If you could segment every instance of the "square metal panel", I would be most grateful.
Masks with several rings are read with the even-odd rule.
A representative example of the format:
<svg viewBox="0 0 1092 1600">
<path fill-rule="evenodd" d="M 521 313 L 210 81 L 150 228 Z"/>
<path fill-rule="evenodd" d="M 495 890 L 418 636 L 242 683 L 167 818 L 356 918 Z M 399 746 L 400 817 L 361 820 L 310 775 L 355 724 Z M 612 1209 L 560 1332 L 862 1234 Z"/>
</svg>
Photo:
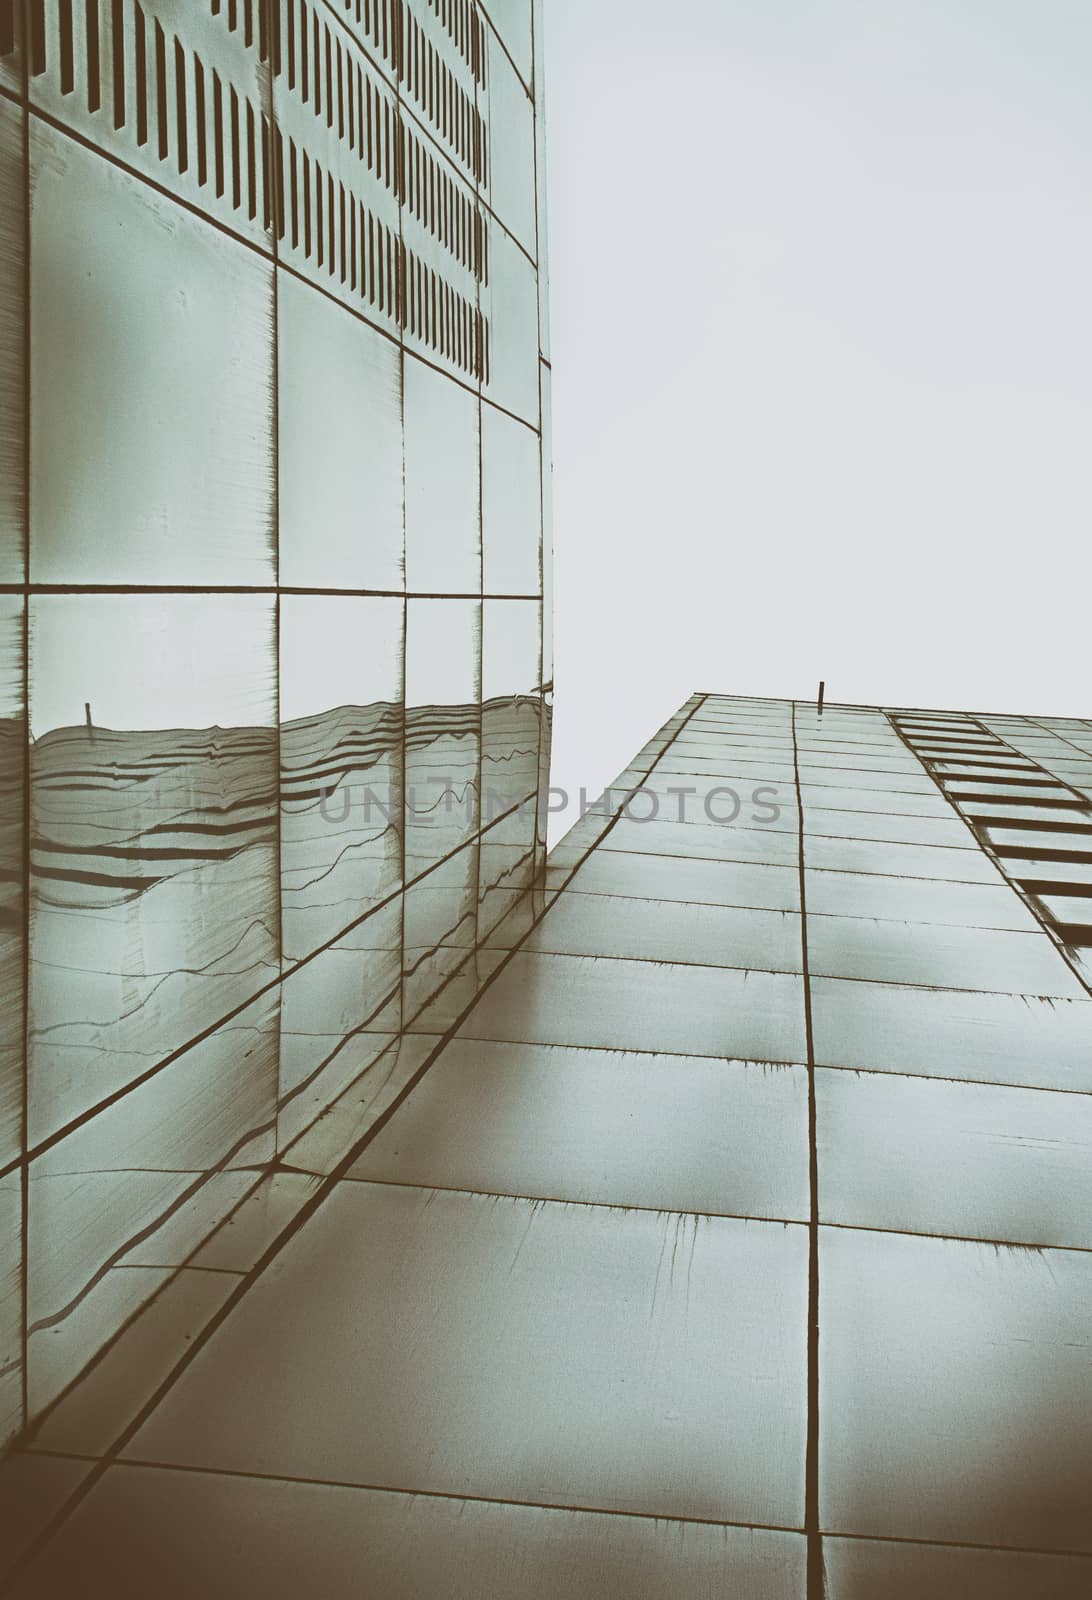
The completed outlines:
<svg viewBox="0 0 1092 1600">
<path fill-rule="evenodd" d="M 702 1058 L 454 1039 L 350 1171 L 354 1177 L 620 1206 L 806 1220 L 808 1213 L 807 1087 L 805 1068 Z"/>
<path fill-rule="evenodd" d="M 347 1182 L 325 1202 L 202 1351 L 128 1447 L 129 1458 L 540 1503 L 797 1526 L 802 1515 L 807 1231 L 796 1226 L 533 1202 Z"/>
<path fill-rule="evenodd" d="M 1092 1478 L 1092 1439 L 1087 1422 L 1092 1403 L 1092 1368 L 1088 1362 L 1087 1310 L 1092 1287 L 1092 1254 L 829 1229 L 823 1229 L 820 1259 L 820 1515 L 827 1531 L 1044 1550 L 1092 1552 L 1085 1487 Z"/>
</svg>

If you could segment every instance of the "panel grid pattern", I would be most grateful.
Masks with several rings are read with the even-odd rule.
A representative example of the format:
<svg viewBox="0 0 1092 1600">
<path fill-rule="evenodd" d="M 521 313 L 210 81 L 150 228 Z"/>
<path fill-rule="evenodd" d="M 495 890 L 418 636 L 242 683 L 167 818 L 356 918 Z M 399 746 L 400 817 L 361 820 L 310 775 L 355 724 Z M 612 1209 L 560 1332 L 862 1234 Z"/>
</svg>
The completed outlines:
<svg viewBox="0 0 1092 1600">
<path fill-rule="evenodd" d="M 122 1381 L 141 1339 L 120 1340 L 112 1374 L 49 1418 L 42 1447 L 85 1454 L 86 1477 L 57 1491 L 58 1518 L 26 1568 L 25 1596 L 88 1556 L 108 1582 L 169 1562 L 198 1590 L 211 1545 L 220 1579 L 241 1590 L 273 1583 L 302 1527 L 324 1530 L 309 1546 L 309 1578 L 326 1594 L 354 1593 L 364 1563 L 392 1596 L 510 1594 L 514 1571 L 533 1596 L 746 1595 L 757 1600 L 853 1600 L 862 1595 L 1077 1599 L 1087 1594 L 1092 1550 L 1082 1493 L 1092 1459 L 1086 1320 L 1092 1280 L 1092 998 L 1056 941 L 931 775 L 936 761 L 1029 763 L 1011 753 L 949 714 L 699 695 L 688 703 L 551 855 L 543 895 L 514 909 L 486 941 L 499 960 L 491 983 L 447 1024 L 404 1093 L 333 1168 L 313 1143 L 201 1258 L 239 1275 L 229 1310 L 212 1314 L 180 1293 L 175 1344 L 152 1393 Z M 1005 719 L 1005 744 L 1045 765 L 1083 763 L 1085 732 Z M 275 1219 L 307 1172 L 320 1184 L 291 1223 Z M 129 1534 L 134 1496 L 155 1534 Z"/>
<path fill-rule="evenodd" d="M 540 294 L 536 177 L 542 106 L 511 67 L 510 53 L 534 52 L 530 7 L 495 28 L 471 0 L 200 0 L 23 0 L 0 9 L 0 617 L 4 817 L 0 973 L 6 1005 L 0 1057 L 0 1441 L 40 1415 L 271 1166 L 302 1141 L 381 1111 L 415 1045 L 488 974 L 481 945 L 542 871 L 550 730 Z"/>
</svg>

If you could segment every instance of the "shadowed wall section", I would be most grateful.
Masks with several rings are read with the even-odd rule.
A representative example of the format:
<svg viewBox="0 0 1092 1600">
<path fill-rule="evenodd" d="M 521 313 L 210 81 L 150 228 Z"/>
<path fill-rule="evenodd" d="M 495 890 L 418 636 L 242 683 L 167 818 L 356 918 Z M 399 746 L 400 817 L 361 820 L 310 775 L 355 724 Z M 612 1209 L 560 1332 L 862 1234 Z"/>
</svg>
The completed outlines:
<svg viewBox="0 0 1092 1600">
<path fill-rule="evenodd" d="M 0 1446 L 36 1419 L 278 1163 L 291 1167 L 302 1140 L 335 1161 L 387 1105 L 480 982 L 479 946 L 542 869 L 551 695 L 545 417 L 549 397 L 541 193 L 542 109 L 532 0 L 42 0 L 0 5 Z"/>
</svg>

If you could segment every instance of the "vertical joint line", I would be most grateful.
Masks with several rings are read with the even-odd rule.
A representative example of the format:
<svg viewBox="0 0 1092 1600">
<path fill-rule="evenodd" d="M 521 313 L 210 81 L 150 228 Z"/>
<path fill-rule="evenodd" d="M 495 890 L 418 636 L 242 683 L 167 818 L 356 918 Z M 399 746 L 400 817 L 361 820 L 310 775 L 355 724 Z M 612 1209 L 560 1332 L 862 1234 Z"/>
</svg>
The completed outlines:
<svg viewBox="0 0 1092 1600">
<path fill-rule="evenodd" d="M 29 704 L 30 590 L 23 595 L 21 652 L 23 725 L 21 842 L 22 848 L 20 926 L 22 937 L 21 1008 L 22 1076 L 19 1088 L 20 1152 L 19 1286 L 20 1428 L 25 1430 L 29 1424 L 29 1200 L 31 997 L 30 974 L 31 848 L 31 754 Z M 22 265 L 23 317 L 22 358 L 23 362 L 22 517 L 23 580 L 29 585 L 32 575 L 31 548 L 31 423 L 32 321 L 30 119 L 28 71 L 25 47 L 27 16 L 23 6 L 14 26 L 23 30 L 24 47 L 20 70 L 22 139 L 23 260 Z"/>
<path fill-rule="evenodd" d="M 804 817 L 796 721 L 797 709 L 795 700 L 792 705 L 792 733 L 794 776 L 798 816 L 798 859 L 804 1016 L 807 1060 L 809 1173 L 809 1247 L 807 1313 L 807 1405 L 805 1459 L 805 1533 L 807 1545 L 807 1600 L 823 1600 L 825 1589 L 819 1510 L 819 1235 L 817 1124 L 814 1041 L 808 945 Z"/>
</svg>

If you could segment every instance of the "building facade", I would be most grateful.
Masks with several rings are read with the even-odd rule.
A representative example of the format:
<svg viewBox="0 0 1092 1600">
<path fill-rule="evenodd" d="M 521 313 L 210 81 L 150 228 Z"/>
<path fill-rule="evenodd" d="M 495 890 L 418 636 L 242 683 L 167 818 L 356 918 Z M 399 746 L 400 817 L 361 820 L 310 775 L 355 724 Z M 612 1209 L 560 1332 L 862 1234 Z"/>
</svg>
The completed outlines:
<svg viewBox="0 0 1092 1600">
<path fill-rule="evenodd" d="M 528 0 L 11 0 L 0 8 L 0 629 L 3 747 L 0 1098 L 0 1439 L 37 1417 L 272 1165 L 318 1136 L 332 1161 L 402 1087 L 419 1043 L 441 1032 L 482 981 L 474 953 L 542 866 L 550 701 L 549 368 L 542 191 L 541 15 Z"/>
<path fill-rule="evenodd" d="M 1092 1268 L 1092 994 L 1088 967 L 1092 722 L 760 700 L 695 694 L 550 856 L 545 880 L 484 938 L 493 977 L 448 1035 L 434 1040 L 411 1090 L 332 1168 L 314 1140 L 293 1171 L 270 1173 L 194 1264 L 246 1275 L 225 1316 L 210 1308 L 193 1263 L 85 1382 L 61 1401 L 18 1463 L 58 1521 L 25 1555 L 20 1600 L 69 1592 L 92 1575 L 106 1592 L 381 1594 L 391 1600 L 596 1599 L 899 1600 L 1083 1600 L 1089 1591 L 1092 1380 L 1087 1332 Z M 284 1212 L 291 1186 L 308 1186 L 304 1226 Z"/>
</svg>

